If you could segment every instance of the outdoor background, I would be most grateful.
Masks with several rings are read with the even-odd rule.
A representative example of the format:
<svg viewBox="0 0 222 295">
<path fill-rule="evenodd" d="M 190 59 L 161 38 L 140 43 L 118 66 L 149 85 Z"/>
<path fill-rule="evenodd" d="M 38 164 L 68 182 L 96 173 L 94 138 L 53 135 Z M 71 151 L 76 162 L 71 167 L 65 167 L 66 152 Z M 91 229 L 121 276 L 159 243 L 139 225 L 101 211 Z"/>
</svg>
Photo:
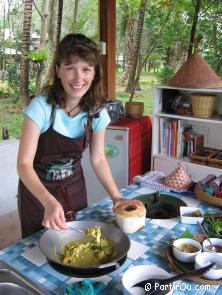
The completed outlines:
<svg viewBox="0 0 222 295">
<path fill-rule="evenodd" d="M 194 51 L 194 40 L 201 40 L 198 47 L 200 54 L 211 66 L 218 75 L 222 76 L 222 0 L 157 0 L 153 1 L 141 0 L 116 0 L 116 91 L 116 99 L 126 102 L 132 96 L 134 101 L 143 101 L 145 105 L 145 114 L 152 115 L 152 108 L 153 102 L 152 87 L 156 84 L 165 84 Z M 22 112 L 33 96 L 41 92 L 41 87 L 49 83 L 52 78 L 52 66 L 55 48 L 59 39 L 63 38 L 66 34 L 76 32 L 82 33 L 98 42 L 98 0 L 34 0 L 0 0 L 0 129 L 4 134 L 7 128 L 10 138 L 19 138 L 23 117 Z"/>
</svg>

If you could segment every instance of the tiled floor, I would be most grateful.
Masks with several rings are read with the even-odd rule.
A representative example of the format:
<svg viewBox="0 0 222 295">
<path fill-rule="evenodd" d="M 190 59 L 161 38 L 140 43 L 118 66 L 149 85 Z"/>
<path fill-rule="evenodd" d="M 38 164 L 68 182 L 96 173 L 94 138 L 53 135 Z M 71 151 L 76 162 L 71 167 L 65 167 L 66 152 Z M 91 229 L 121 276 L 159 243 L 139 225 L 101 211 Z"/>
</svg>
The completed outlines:
<svg viewBox="0 0 222 295">
<path fill-rule="evenodd" d="M 20 220 L 19 222 L 18 211 L 16 210 L 13 211 L 7 214 L 0 216 L 0 249 L 2 249 L 5 247 L 18 240 L 21 239 Z"/>
</svg>

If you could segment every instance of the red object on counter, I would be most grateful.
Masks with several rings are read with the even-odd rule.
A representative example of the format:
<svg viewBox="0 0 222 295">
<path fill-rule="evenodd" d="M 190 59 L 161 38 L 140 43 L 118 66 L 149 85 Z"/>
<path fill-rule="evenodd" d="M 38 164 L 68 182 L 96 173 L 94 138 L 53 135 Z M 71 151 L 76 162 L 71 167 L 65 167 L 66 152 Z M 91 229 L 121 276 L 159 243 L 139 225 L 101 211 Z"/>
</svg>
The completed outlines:
<svg viewBox="0 0 222 295">
<path fill-rule="evenodd" d="M 152 134 L 152 122 L 149 116 L 144 116 L 139 119 L 135 119 L 124 117 L 118 120 L 111 122 L 109 126 L 118 126 L 125 127 L 129 128 L 129 183 L 133 183 L 133 177 L 137 175 L 142 175 L 150 170 L 151 166 L 151 156 Z"/>
<path fill-rule="evenodd" d="M 215 197 L 220 198 L 222 198 L 222 191 L 218 191 L 217 193 L 216 191 Z"/>
</svg>

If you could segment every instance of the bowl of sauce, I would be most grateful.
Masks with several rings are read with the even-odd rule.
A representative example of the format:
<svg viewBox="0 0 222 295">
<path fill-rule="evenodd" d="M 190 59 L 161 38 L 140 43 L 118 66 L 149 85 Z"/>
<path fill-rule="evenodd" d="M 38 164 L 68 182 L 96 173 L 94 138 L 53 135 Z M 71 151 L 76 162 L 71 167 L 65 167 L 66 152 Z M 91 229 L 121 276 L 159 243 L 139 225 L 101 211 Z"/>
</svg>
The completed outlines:
<svg viewBox="0 0 222 295">
<path fill-rule="evenodd" d="M 175 258 L 183 262 L 188 262 L 186 263 L 192 262 L 194 261 L 197 254 L 201 253 L 202 249 L 202 248 L 201 244 L 197 241 L 193 239 L 189 238 L 182 238 L 178 239 L 173 242 L 173 254 Z"/>
<path fill-rule="evenodd" d="M 206 239 L 204 240 L 202 244 L 203 248 L 203 251 L 206 252 L 215 252 L 221 256 L 222 258 L 222 239 L 218 238 L 210 238 L 210 240 L 213 245 L 215 249 L 216 250 L 212 251 L 212 248 L 208 240 Z"/>
</svg>

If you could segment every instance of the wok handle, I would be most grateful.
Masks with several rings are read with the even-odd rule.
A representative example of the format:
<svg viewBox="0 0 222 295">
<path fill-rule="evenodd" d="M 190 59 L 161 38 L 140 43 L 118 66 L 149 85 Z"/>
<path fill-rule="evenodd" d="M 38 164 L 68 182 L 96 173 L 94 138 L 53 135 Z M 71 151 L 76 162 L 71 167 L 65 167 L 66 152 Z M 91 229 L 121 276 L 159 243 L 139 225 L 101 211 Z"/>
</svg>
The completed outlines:
<svg viewBox="0 0 222 295">
<path fill-rule="evenodd" d="M 68 192 L 66 187 L 65 186 L 61 186 L 61 193 L 64 200 L 65 210 L 65 216 L 67 221 L 75 221 L 76 219 L 75 213 L 72 209 L 69 198 Z"/>
</svg>

